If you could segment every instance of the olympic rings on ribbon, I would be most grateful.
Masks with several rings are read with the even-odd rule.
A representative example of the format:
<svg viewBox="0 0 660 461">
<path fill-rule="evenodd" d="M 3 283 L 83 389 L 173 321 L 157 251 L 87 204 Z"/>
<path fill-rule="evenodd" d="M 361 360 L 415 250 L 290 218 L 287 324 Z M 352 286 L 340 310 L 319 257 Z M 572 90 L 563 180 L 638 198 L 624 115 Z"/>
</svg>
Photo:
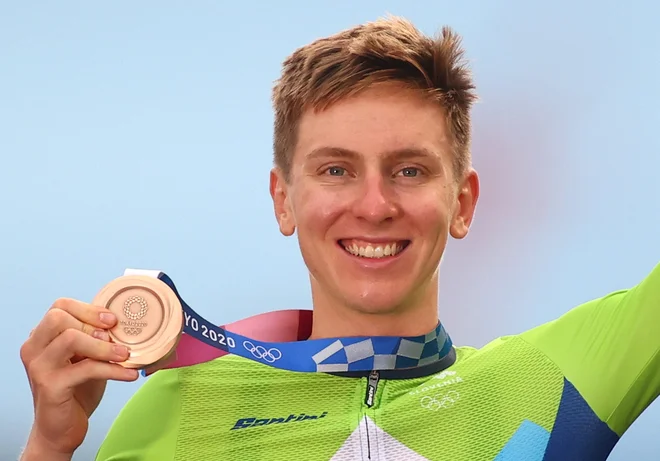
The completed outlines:
<svg viewBox="0 0 660 461">
<path fill-rule="evenodd" d="M 275 348 L 267 349 L 262 346 L 255 346 L 251 341 L 245 341 L 243 344 L 246 350 L 252 354 L 255 358 L 263 360 L 269 363 L 273 363 L 278 360 L 282 357 L 281 351 Z"/>
</svg>

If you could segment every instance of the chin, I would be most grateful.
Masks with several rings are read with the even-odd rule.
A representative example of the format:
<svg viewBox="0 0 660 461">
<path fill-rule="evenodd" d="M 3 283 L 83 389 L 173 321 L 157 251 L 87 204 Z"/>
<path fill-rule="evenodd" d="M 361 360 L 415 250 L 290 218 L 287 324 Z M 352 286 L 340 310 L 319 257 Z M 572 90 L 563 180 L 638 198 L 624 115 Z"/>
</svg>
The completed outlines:
<svg viewBox="0 0 660 461">
<path fill-rule="evenodd" d="M 380 292 L 376 293 L 363 294 L 349 297 L 346 300 L 348 305 L 354 310 L 365 314 L 376 315 L 386 315 L 398 312 L 402 309 L 403 301 L 403 296 L 389 292 Z"/>
</svg>

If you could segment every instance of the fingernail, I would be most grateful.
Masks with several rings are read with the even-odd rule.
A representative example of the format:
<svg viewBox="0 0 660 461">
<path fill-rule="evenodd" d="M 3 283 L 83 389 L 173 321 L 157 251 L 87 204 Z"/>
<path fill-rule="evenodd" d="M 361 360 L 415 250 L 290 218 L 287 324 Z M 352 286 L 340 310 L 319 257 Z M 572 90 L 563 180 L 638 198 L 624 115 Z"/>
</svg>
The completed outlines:
<svg viewBox="0 0 660 461">
<path fill-rule="evenodd" d="M 93 337 L 97 339 L 105 341 L 109 341 L 109 335 L 106 331 L 102 330 L 95 330 L 93 333 Z"/>
<path fill-rule="evenodd" d="M 112 313 L 108 313 L 106 312 L 104 313 L 100 313 L 100 321 L 105 324 L 110 326 L 114 323 L 115 317 Z"/>
<path fill-rule="evenodd" d="M 132 379 L 136 379 L 139 377 L 139 373 L 137 370 L 131 369 L 126 369 L 126 374 L 127 378 Z"/>
<path fill-rule="evenodd" d="M 122 358 L 127 357 L 129 352 L 127 347 L 122 345 L 115 345 L 113 348 L 113 352 Z"/>
</svg>

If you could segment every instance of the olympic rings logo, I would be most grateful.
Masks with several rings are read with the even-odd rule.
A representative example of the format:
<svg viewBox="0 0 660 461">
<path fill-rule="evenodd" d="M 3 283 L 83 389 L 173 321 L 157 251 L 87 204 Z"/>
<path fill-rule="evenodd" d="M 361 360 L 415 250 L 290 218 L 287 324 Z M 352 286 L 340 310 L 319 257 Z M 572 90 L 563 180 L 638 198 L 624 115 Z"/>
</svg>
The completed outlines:
<svg viewBox="0 0 660 461">
<path fill-rule="evenodd" d="M 445 394 L 438 394 L 432 397 L 426 396 L 421 399 L 421 407 L 433 411 L 437 411 L 443 408 L 449 408 L 455 404 L 460 398 L 458 392 L 454 391 L 450 391 Z"/>
<path fill-rule="evenodd" d="M 252 354 L 255 358 L 263 360 L 269 363 L 273 363 L 278 360 L 282 357 L 281 351 L 275 348 L 267 349 L 260 345 L 256 346 L 250 341 L 245 341 L 243 344 L 246 350 Z"/>
</svg>

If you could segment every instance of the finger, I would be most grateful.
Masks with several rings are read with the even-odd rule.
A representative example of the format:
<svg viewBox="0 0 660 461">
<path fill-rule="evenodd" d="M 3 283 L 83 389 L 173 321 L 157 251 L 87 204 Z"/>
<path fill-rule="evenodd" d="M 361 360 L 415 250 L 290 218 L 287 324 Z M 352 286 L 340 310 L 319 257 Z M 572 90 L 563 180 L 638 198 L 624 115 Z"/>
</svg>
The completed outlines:
<svg viewBox="0 0 660 461">
<path fill-rule="evenodd" d="M 101 330 L 97 329 L 92 332 L 91 336 L 96 339 L 102 341 L 106 342 L 110 342 L 111 338 L 109 334 L 106 330 Z M 85 357 L 77 356 L 75 356 L 70 359 L 72 363 L 75 363 L 81 360 L 85 359 Z"/>
<path fill-rule="evenodd" d="M 126 346 L 109 342 L 100 341 L 76 329 L 67 329 L 50 343 L 39 357 L 34 361 L 39 363 L 34 365 L 39 366 L 46 370 L 51 370 L 57 368 L 63 367 L 70 364 L 69 360 L 74 357 L 82 357 L 100 361 L 111 362 L 124 362 L 129 356 L 129 352 Z"/>
<path fill-rule="evenodd" d="M 138 370 L 125 368 L 117 364 L 99 361 L 90 359 L 79 362 L 64 369 L 60 372 L 62 375 L 62 381 L 69 389 L 92 380 L 110 380 L 128 382 L 137 380 L 139 376 Z"/>
<path fill-rule="evenodd" d="M 67 298 L 60 298 L 53 303 L 51 309 L 60 309 L 70 314 L 75 318 L 85 323 L 101 329 L 105 329 L 114 327 L 117 321 L 116 317 L 112 312 L 105 308 L 100 306 L 95 306 L 78 300 Z"/>
<path fill-rule="evenodd" d="M 46 396 L 48 401 L 55 402 L 59 401 L 69 394 L 73 388 L 91 381 L 104 381 L 109 380 L 129 382 L 137 380 L 139 376 L 138 370 L 128 369 L 116 364 L 98 361 L 90 359 L 86 359 L 76 364 L 58 370 L 45 375 L 49 378 L 42 381 L 40 396 Z"/>
<path fill-rule="evenodd" d="M 80 321 L 76 319 L 70 314 L 58 308 L 54 308 L 49 310 L 39 324 L 32 331 L 29 337 L 21 347 L 21 358 L 25 366 L 28 367 L 31 361 L 38 357 L 49 344 L 55 338 L 68 329 L 79 329 L 84 332 L 96 330 L 91 326 L 85 327 Z"/>
<path fill-rule="evenodd" d="M 37 345 L 34 341 L 28 340 L 21 348 L 21 358 L 26 368 L 29 366 L 30 362 L 40 355 L 45 348 L 41 344 Z M 108 332 L 104 330 L 100 330 L 93 330 L 91 336 L 99 341 L 110 342 L 111 338 Z M 85 357 L 74 355 L 70 360 L 73 364 L 81 360 L 85 359 Z M 66 329 L 62 330 L 66 332 Z"/>
<path fill-rule="evenodd" d="M 29 340 L 32 344 L 31 347 L 38 351 L 42 350 L 52 341 L 64 331 L 68 329 L 77 329 L 89 335 L 93 335 L 95 331 L 110 328 L 116 324 L 116 317 L 108 310 L 74 300 L 63 299 L 55 302 L 35 329 Z"/>
</svg>

